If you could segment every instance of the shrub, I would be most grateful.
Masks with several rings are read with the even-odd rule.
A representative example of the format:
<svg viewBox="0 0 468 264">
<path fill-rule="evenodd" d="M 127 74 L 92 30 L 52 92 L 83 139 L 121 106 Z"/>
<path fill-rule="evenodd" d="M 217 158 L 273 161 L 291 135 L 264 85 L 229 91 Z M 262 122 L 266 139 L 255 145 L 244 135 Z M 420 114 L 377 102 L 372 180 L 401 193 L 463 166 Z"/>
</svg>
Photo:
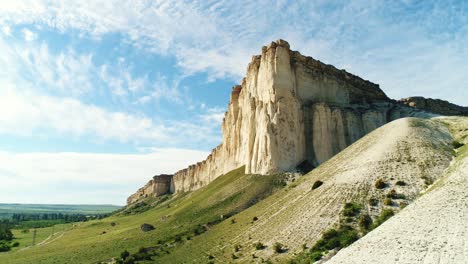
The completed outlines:
<svg viewBox="0 0 468 264">
<path fill-rule="evenodd" d="M 284 250 L 284 245 L 278 242 L 275 242 L 273 245 L 273 249 L 275 253 L 283 253 L 285 249 Z"/>
<path fill-rule="evenodd" d="M 174 238 L 174 241 L 177 242 L 181 242 L 182 240 L 182 235 L 181 234 L 177 234 Z"/>
<path fill-rule="evenodd" d="M 379 200 L 375 198 L 370 198 L 369 201 L 369 205 L 373 206 L 377 206 L 379 204 Z"/>
<path fill-rule="evenodd" d="M 233 259 L 239 259 L 237 258 L 239 257 L 234 254 L 232 254 L 231 257 Z"/>
<path fill-rule="evenodd" d="M 391 198 L 386 198 L 384 201 L 384 205 L 391 206 L 393 205 L 393 202 Z"/>
<path fill-rule="evenodd" d="M 240 250 L 241 246 L 237 244 L 234 246 L 234 252 L 238 252 Z"/>
<path fill-rule="evenodd" d="M 307 249 L 307 244 L 305 243 L 303 244 L 302 245 L 302 249 L 305 250 Z"/>
<path fill-rule="evenodd" d="M 387 187 L 387 185 L 382 179 L 378 179 L 375 183 L 375 187 L 378 189 L 382 189 L 386 187 Z"/>
<path fill-rule="evenodd" d="M 130 255 L 130 253 L 126 250 L 122 252 L 121 252 L 120 256 L 122 260 L 126 260 Z"/>
<path fill-rule="evenodd" d="M 401 186 L 406 186 L 407 185 L 406 182 L 400 180 L 396 182 L 396 185 Z"/>
<path fill-rule="evenodd" d="M 257 250 L 262 250 L 266 247 L 263 243 L 259 242 L 255 243 L 254 242 L 253 247 Z"/>
<path fill-rule="evenodd" d="M 312 187 L 312 190 L 319 188 L 323 183 L 322 181 L 318 180 L 316 181 L 315 181 Z"/>
<path fill-rule="evenodd" d="M 360 228 L 364 231 L 367 231 L 371 229 L 373 221 L 369 214 L 363 214 L 365 215 L 361 215 L 361 217 L 359 219 L 359 224 Z"/>
<path fill-rule="evenodd" d="M 0 241 L 0 252 L 5 252 L 10 250 L 11 249 L 9 245 L 6 243 L 2 241 Z"/>
<path fill-rule="evenodd" d="M 461 147 L 465 145 L 461 143 L 455 140 L 455 141 L 452 142 L 452 146 L 456 149 Z"/>
<path fill-rule="evenodd" d="M 383 209 L 381 213 L 376 219 L 373 224 L 373 228 L 375 228 L 377 227 L 393 216 L 394 214 L 393 210 L 389 209 Z"/>
<path fill-rule="evenodd" d="M 403 199 L 405 198 L 404 194 L 400 194 L 398 193 L 393 189 L 386 195 L 388 198 L 397 199 Z"/>
<path fill-rule="evenodd" d="M 406 208 L 404 207 L 408 206 L 408 203 L 403 201 L 402 202 L 401 201 L 399 205 L 400 209 Z"/>
<path fill-rule="evenodd" d="M 12 247 L 17 247 L 21 244 L 18 242 L 14 242 L 12 245 Z"/>
<path fill-rule="evenodd" d="M 254 216 L 253 219 L 253 221 L 257 221 L 258 219 L 258 217 Z"/>
<path fill-rule="evenodd" d="M 232 218 L 231 220 L 231 224 L 235 224 L 236 222 L 235 218 Z"/>
<path fill-rule="evenodd" d="M 135 262 L 135 258 L 133 256 L 129 256 L 128 258 L 124 260 L 124 264 L 134 264 Z"/>
<path fill-rule="evenodd" d="M 213 258 L 214 260 L 214 256 L 210 255 L 208 255 L 208 259 L 212 260 Z"/>
<path fill-rule="evenodd" d="M 312 252 L 310 255 L 310 260 L 314 262 L 320 260 L 323 256 L 321 252 L 315 251 L 316 252 Z"/>
<path fill-rule="evenodd" d="M 423 179 L 425 184 L 428 185 L 429 185 L 433 184 L 433 180 L 430 178 L 426 176 L 422 176 L 421 178 Z"/>
<path fill-rule="evenodd" d="M 343 214 L 345 216 L 349 217 L 353 217 L 359 215 L 360 212 L 363 206 L 357 203 L 353 202 L 351 203 L 347 203 L 344 205 Z"/>
</svg>

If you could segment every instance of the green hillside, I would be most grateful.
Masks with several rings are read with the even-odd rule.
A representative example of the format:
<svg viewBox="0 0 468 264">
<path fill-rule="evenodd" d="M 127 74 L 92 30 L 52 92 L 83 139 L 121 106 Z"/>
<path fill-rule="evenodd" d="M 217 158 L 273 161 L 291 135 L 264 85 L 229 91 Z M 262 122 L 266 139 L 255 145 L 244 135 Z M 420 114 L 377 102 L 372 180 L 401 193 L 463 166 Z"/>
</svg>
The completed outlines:
<svg viewBox="0 0 468 264">
<path fill-rule="evenodd" d="M 61 226 L 61 230 L 37 229 L 43 244 L 25 248 L 31 235 L 14 232 L 24 245 L 12 252 L 0 253 L 0 263 L 113 263 L 123 252 L 128 251 L 127 264 L 137 259 L 139 263 L 286 263 L 293 259 L 300 263 L 308 263 L 313 256 L 309 255 L 311 248 L 319 249 L 327 259 L 327 240 L 317 247 L 318 240 L 327 238 L 322 234 L 332 234 L 331 229 L 335 229 L 346 235 L 335 234 L 335 241 L 339 240 L 345 246 L 366 233 L 361 224 L 361 217 L 366 216 L 375 228 L 389 216 L 398 213 L 402 208 L 416 199 L 443 175 L 454 155 L 464 155 L 460 147 L 455 151 L 453 134 L 465 127 L 453 128 L 459 123 L 456 119 L 430 120 L 406 118 L 397 120 L 375 130 L 308 174 L 297 178 L 284 174 L 266 176 L 256 175 L 244 175 L 244 166 L 221 176 L 208 185 L 196 191 L 147 199 L 117 212 L 109 218 Z M 143 224 L 152 225 L 155 230 L 144 232 L 140 229 Z M 462 145 L 467 140 L 459 140 Z"/>
<path fill-rule="evenodd" d="M 276 190 L 284 186 L 283 175 L 264 176 L 243 174 L 244 167 L 240 168 L 218 178 L 209 185 L 195 192 L 182 194 L 175 197 L 165 197 L 147 200 L 140 204 L 105 219 L 76 224 L 63 232 L 60 237 L 50 242 L 23 250 L 0 254 L 0 263 L 91 263 L 109 261 L 125 250 L 134 253 L 143 248 L 157 259 L 165 255 L 170 255 L 174 248 L 181 244 L 190 243 L 198 236 L 211 232 L 212 227 L 223 221 L 228 222 L 235 218 L 235 214 L 256 203 Z M 153 225 L 155 230 L 148 232 L 141 231 L 140 226 L 145 223 Z M 158 204 L 153 207 L 147 204 Z"/>
</svg>

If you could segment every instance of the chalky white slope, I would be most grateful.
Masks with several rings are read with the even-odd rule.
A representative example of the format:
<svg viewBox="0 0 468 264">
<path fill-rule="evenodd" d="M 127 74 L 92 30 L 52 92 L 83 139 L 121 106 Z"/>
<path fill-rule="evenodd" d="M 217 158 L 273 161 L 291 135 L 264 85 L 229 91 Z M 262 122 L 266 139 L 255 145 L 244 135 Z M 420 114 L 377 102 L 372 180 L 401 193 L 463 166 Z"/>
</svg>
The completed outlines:
<svg viewBox="0 0 468 264">
<path fill-rule="evenodd" d="M 458 155 L 447 170 L 443 178 L 437 182 L 423 195 L 412 204 L 407 207 L 394 217 L 349 247 L 341 251 L 327 263 L 407 263 L 424 263 L 439 264 L 468 263 L 468 145 L 458 149 Z M 442 118 L 444 122 L 450 123 L 451 132 L 456 139 L 464 143 L 468 143 L 468 118 L 452 118 Z"/>
</svg>

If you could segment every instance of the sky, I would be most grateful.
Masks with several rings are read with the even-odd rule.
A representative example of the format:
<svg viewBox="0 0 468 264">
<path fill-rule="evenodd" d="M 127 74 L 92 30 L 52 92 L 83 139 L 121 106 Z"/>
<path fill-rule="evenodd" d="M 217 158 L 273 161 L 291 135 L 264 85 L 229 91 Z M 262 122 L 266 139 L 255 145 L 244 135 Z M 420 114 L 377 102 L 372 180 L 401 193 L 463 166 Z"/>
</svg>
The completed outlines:
<svg viewBox="0 0 468 264">
<path fill-rule="evenodd" d="M 280 38 L 287 40 L 293 49 L 379 84 L 388 96 L 396 99 L 419 95 L 447 100 L 460 105 L 468 106 L 468 3 L 464 1 L 358 1 L 311 0 L 297 1 L 109 1 L 90 0 L 74 1 L 12 1 L 2 0 L 0 7 L 0 203 L 124 204 L 127 196 L 143 185 L 155 174 L 172 173 L 205 158 L 221 141 L 220 125 L 227 106 L 232 86 L 240 82 L 252 55 L 259 54 L 262 46 Z"/>
</svg>

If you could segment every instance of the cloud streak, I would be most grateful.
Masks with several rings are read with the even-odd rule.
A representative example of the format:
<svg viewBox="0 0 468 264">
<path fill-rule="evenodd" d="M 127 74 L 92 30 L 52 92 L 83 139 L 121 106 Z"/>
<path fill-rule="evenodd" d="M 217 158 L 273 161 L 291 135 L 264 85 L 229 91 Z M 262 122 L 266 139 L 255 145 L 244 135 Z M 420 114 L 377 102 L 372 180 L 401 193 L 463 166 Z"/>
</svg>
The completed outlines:
<svg viewBox="0 0 468 264">
<path fill-rule="evenodd" d="M 252 2 L 212 1 L 193 2 L 183 1 L 78 1 L 65 3 L 54 1 L 16 1 L 2 6 L 0 10 L 0 25 L 39 23 L 63 32 L 77 29 L 91 36 L 98 37 L 108 33 L 118 32 L 126 36 L 127 41 L 142 49 L 164 55 L 169 54 L 177 58 L 177 65 L 188 74 L 207 72 L 211 80 L 218 78 L 229 78 L 237 80 L 243 75 L 250 56 L 259 52 L 260 46 L 280 37 L 290 40 L 293 48 L 382 84 L 383 88 L 394 98 L 424 93 L 427 96 L 439 96 L 461 104 L 468 104 L 466 95 L 468 76 L 459 73 L 468 71 L 466 62 L 468 42 L 468 8 L 465 3 L 457 1 L 359 1 L 296 1 L 292 3 L 288 1 L 260 1 Z M 439 93 L 445 89 L 453 89 L 453 94 Z M 429 66 L 421 69 L 421 65 Z"/>
<path fill-rule="evenodd" d="M 206 157 L 207 152 L 184 149 L 170 149 L 154 149 L 148 154 L 104 154 L 70 153 L 16 153 L 0 152 L 0 201 L 5 202 L 46 203 L 77 203 L 75 202 L 98 204 L 124 204 L 126 197 L 148 180 L 153 174 L 172 173 Z M 22 195 L 18 197 L 19 189 Z"/>
</svg>

